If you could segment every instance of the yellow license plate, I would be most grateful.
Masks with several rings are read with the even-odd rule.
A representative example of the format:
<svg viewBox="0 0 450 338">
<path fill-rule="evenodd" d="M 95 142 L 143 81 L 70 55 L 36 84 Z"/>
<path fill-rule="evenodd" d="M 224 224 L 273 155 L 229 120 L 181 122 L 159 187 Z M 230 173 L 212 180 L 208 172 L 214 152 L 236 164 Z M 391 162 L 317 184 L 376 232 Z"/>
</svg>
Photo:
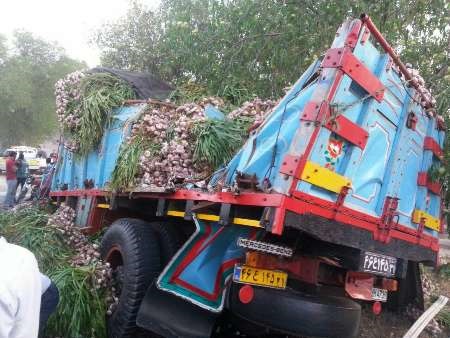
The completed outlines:
<svg viewBox="0 0 450 338">
<path fill-rule="evenodd" d="M 275 288 L 284 289 L 286 288 L 287 280 L 287 273 L 279 271 L 270 270 L 251 267 L 243 265 L 236 265 L 234 269 L 233 278 L 235 282 Z"/>
<path fill-rule="evenodd" d="M 34 159 L 28 161 L 29 165 L 39 165 L 39 160 L 32 160 Z"/>
</svg>

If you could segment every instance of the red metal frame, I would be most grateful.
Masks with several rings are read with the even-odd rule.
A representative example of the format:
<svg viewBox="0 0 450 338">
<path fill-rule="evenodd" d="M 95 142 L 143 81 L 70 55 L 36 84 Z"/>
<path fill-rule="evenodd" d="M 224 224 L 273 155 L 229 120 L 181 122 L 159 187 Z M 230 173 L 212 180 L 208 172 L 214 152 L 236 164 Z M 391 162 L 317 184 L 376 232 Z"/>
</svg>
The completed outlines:
<svg viewBox="0 0 450 338">
<path fill-rule="evenodd" d="M 296 169 L 299 165 L 302 160 L 302 157 L 299 157 L 291 155 L 286 155 L 280 167 L 280 173 L 282 173 L 290 176 L 294 176 L 296 173 Z"/>
<path fill-rule="evenodd" d="M 298 191 L 294 193 L 295 200 L 292 198 L 287 200 L 286 209 L 299 214 L 313 214 L 351 226 L 372 232 L 375 237 L 379 237 L 377 234 L 384 229 L 379 229 L 381 218 L 374 217 L 347 207 L 343 206 L 337 209 L 335 203 L 328 201 Z M 425 233 L 418 237 L 417 231 L 400 223 L 396 223 L 389 233 L 389 239 L 393 238 L 420 245 L 437 252 L 439 249 L 438 239 Z"/>
<path fill-rule="evenodd" d="M 328 102 L 325 101 L 321 102 L 317 102 L 309 101 L 305 106 L 303 110 L 303 114 L 301 118 L 301 120 L 306 121 L 312 121 L 310 122 L 320 121 L 322 117 L 329 113 L 329 106 Z"/>
<path fill-rule="evenodd" d="M 424 140 L 424 150 L 428 150 L 432 151 L 434 155 L 440 159 L 442 159 L 444 154 L 442 149 L 438 143 L 431 137 L 430 136 L 426 136 Z"/>
<path fill-rule="evenodd" d="M 171 193 L 162 193 L 136 192 L 129 194 L 118 194 L 124 196 L 130 196 L 130 198 L 145 198 L 156 199 L 163 198 L 173 200 L 183 200 L 206 201 L 217 203 L 222 203 L 254 206 L 269 207 L 271 206 L 276 207 L 281 206 L 281 201 L 284 195 L 278 194 L 252 193 L 242 193 L 238 195 L 230 192 L 219 192 L 213 194 L 191 190 L 181 189 Z M 74 190 L 54 191 L 50 193 L 50 197 L 79 196 L 107 196 L 111 194 L 110 192 L 106 191 L 90 189 L 91 190 Z"/>
<path fill-rule="evenodd" d="M 49 193 L 50 198 L 51 197 L 70 197 L 68 196 L 75 197 L 98 196 L 107 196 L 108 194 L 106 191 L 97 189 L 90 189 L 88 190 L 84 189 L 80 189 L 78 190 L 65 190 L 53 191 Z"/>
<path fill-rule="evenodd" d="M 351 143 L 364 150 L 369 136 L 368 132 L 358 125 L 354 123 L 344 116 L 340 114 L 337 118 L 332 121 L 330 121 L 324 126 L 328 129 L 332 131 L 346 140 Z"/>
<path fill-rule="evenodd" d="M 155 199 L 162 198 L 180 200 L 213 201 L 219 203 L 228 203 L 241 205 L 262 206 L 269 206 L 276 207 L 275 212 L 274 221 L 272 227 L 272 233 L 280 235 L 283 233 L 285 214 L 288 210 L 300 215 L 307 214 L 314 214 L 332 220 L 372 232 L 375 238 L 380 238 L 379 232 L 387 229 L 380 229 L 381 218 L 374 217 L 335 203 L 321 199 L 299 191 L 293 191 L 293 197 L 289 197 L 279 194 L 247 193 L 236 196 L 230 193 L 200 193 L 193 191 L 181 190 L 171 194 L 152 194 L 148 193 L 134 196 L 137 198 L 150 198 Z M 425 233 L 418 235 L 417 231 L 401 224 L 396 224 L 389 230 L 389 238 L 394 238 L 429 248 L 438 252 L 439 246 L 437 239 Z M 52 192 L 52 197 L 61 196 L 57 193 L 64 193 L 64 196 L 86 196 L 90 193 L 94 193 L 98 195 L 98 191 L 90 190 L 72 191 Z M 104 196 L 109 193 L 103 192 Z"/>
<path fill-rule="evenodd" d="M 417 183 L 419 186 L 423 186 L 425 187 L 432 192 L 437 195 L 440 195 L 442 187 L 441 183 L 439 182 L 434 182 L 429 179 L 427 172 L 419 172 L 418 177 Z"/>
<path fill-rule="evenodd" d="M 350 77 L 379 102 L 383 101 L 385 87 L 379 79 L 355 56 L 353 54 L 346 46 L 342 48 L 332 48 L 328 50 L 322 62 L 321 66 L 324 68 L 337 68 L 342 69 L 343 72 Z"/>
<path fill-rule="evenodd" d="M 100 230 L 101 230 L 103 223 L 103 221 L 107 211 L 107 209 L 99 208 L 97 206 L 98 202 L 98 198 L 94 195 L 91 205 L 87 222 L 87 227 L 83 230 L 88 234 L 94 234 Z"/>
</svg>

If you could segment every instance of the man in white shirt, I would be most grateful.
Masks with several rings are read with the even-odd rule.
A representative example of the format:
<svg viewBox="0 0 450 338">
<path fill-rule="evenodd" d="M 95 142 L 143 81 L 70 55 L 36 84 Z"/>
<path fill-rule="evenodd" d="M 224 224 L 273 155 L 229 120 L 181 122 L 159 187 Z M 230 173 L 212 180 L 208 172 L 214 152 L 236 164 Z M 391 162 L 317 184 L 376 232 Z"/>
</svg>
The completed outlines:
<svg viewBox="0 0 450 338">
<path fill-rule="evenodd" d="M 40 304 L 41 300 L 41 277 L 35 257 L 31 252 L 22 247 L 7 243 L 4 238 L 0 238 L 0 338 L 33 338 L 38 336 Z"/>
<path fill-rule="evenodd" d="M 0 338 L 34 338 L 38 337 L 41 306 L 41 297 L 44 308 L 43 324 L 41 324 L 41 331 L 48 317 L 54 310 L 58 302 L 58 293 L 56 287 L 48 278 L 39 272 L 38 265 L 34 255 L 26 249 L 16 245 L 8 243 L 3 237 L 0 237 Z M 56 290 L 56 304 L 55 301 L 55 288 Z"/>
</svg>

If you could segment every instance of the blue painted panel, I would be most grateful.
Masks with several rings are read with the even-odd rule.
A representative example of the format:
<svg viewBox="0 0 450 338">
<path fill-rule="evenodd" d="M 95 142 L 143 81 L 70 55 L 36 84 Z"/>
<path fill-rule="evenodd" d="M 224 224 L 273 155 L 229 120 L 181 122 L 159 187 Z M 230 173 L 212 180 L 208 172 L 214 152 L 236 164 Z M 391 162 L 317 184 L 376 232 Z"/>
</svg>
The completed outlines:
<svg viewBox="0 0 450 338">
<path fill-rule="evenodd" d="M 252 175 L 256 174 L 261 185 L 265 177 L 269 177 L 272 183 L 279 178 L 279 169 L 282 159 L 282 154 L 286 153 L 292 142 L 292 138 L 299 127 L 300 123 L 299 114 L 303 109 L 305 103 L 309 101 L 311 95 L 315 87 L 314 85 L 310 85 L 303 88 L 305 84 L 316 72 L 320 64 L 318 61 L 313 63 L 287 94 L 274 109 L 264 122 L 249 138 L 238 155 L 230 163 L 228 170 L 227 182 L 231 183 L 238 171 L 247 173 Z"/>
<path fill-rule="evenodd" d="M 416 186 L 418 171 L 427 171 L 433 162 L 431 152 L 423 152 L 424 137 L 429 135 L 442 144 L 444 137 L 443 133 L 439 133 L 419 105 L 410 101 L 414 94 L 414 89 L 405 87 L 397 71 L 392 67 L 389 57 L 373 46 L 369 40 L 363 44 L 358 41 L 353 54 L 386 86 L 383 100 L 378 102 L 348 76 L 344 75 L 337 87 L 331 105 L 335 115 L 341 114 L 367 131 L 369 135 L 367 146 L 363 151 L 324 128 L 320 128 L 308 160 L 321 165 L 349 178 L 352 182 L 352 190 L 344 202 L 346 206 L 370 215 L 380 216 L 386 197 L 398 197 L 399 201 L 400 222 L 414 229 L 418 227 L 410 221 L 414 208 L 428 211 L 433 215 L 439 211 L 439 196 L 429 196 L 427 189 Z M 269 180 L 274 191 L 287 194 L 293 181 L 293 177 L 279 174 L 280 164 L 287 155 L 298 158 L 302 157 L 315 129 L 315 123 L 302 120 L 304 108 L 308 102 L 319 102 L 325 101 L 338 72 L 330 67 L 321 70 L 320 77 L 290 102 L 286 103 L 287 96 L 273 112 L 233 159 L 228 167 L 227 182 L 232 186 L 237 171 L 250 175 L 256 174 L 261 187 L 263 180 Z M 336 194 L 300 180 L 297 185 L 296 190 L 330 201 L 336 201 Z M 352 25 L 344 25 L 333 43 L 332 48 L 342 47 L 346 36 Z M 406 119 L 412 110 L 418 118 L 416 131 L 406 128 Z M 335 149 L 343 149 L 336 157 L 330 160 L 330 154 Z"/>
<path fill-rule="evenodd" d="M 358 148 L 354 147 L 353 151 L 343 175 L 352 179 L 352 191 L 344 203 L 348 206 L 352 206 L 369 213 L 379 215 L 380 211 L 376 209 L 380 199 L 384 197 L 380 194 L 391 151 L 393 146 L 395 134 L 397 128 L 376 109 L 371 109 L 369 113 L 368 119 L 364 126 L 369 135 L 368 143 L 363 151 Z"/>
<path fill-rule="evenodd" d="M 142 104 L 122 107 L 114 112 L 113 119 L 105 130 L 102 140 L 98 147 L 85 156 L 75 155 L 63 147 L 60 147 L 59 154 L 59 163 L 52 184 L 52 190 L 59 190 L 63 184 L 67 184 L 68 189 L 83 189 L 83 184 L 84 180 L 93 179 L 95 188 L 104 188 L 108 182 L 114 169 L 119 153 L 120 146 L 125 138 L 129 135 L 132 123 L 141 113 L 146 106 Z"/>
</svg>

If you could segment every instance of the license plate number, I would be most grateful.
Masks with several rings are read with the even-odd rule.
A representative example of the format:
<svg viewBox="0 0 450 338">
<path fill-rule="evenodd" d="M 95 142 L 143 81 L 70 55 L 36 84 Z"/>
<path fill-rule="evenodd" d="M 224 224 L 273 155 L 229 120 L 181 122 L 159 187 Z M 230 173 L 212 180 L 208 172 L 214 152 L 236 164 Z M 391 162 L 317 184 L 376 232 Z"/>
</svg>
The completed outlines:
<svg viewBox="0 0 450 338">
<path fill-rule="evenodd" d="M 372 288 L 372 299 L 378 301 L 386 302 L 387 301 L 388 291 L 385 289 L 376 288 Z"/>
<path fill-rule="evenodd" d="M 234 269 L 233 278 L 235 282 L 275 288 L 284 289 L 286 288 L 287 280 L 287 273 L 280 271 L 276 271 L 270 270 L 251 267 L 243 265 L 236 265 Z"/>
<path fill-rule="evenodd" d="M 395 276 L 396 272 L 397 259 L 394 257 L 373 253 L 369 252 L 365 252 L 363 259 L 362 266 L 363 271 L 385 276 Z"/>
</svg>

